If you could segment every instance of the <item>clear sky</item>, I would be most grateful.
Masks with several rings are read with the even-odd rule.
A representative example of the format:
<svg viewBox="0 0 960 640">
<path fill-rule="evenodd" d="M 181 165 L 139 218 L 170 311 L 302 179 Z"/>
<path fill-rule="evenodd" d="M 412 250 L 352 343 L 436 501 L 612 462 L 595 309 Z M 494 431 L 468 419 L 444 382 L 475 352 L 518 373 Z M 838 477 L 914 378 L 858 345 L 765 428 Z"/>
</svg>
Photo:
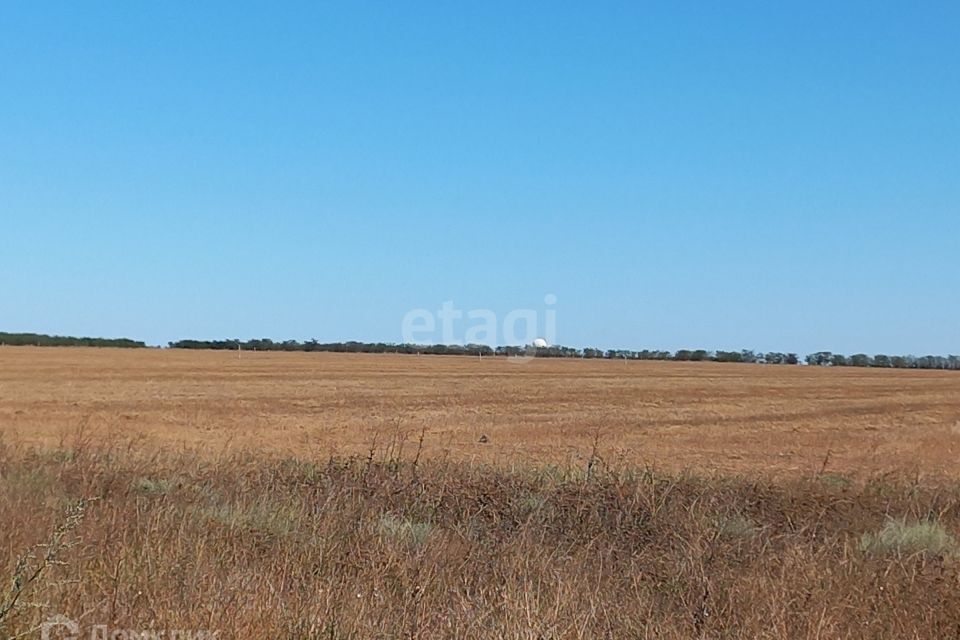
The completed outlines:
<svg viewBox="0 0 960 640">
<path fill-rule="evenodd" d="M 512 2 L 444 3 L 42 2 L 0 2 L 0 330 L 134 337 L 157 345 L 176 338 L 269 337 L 399 341 L 403 316 L 414 308 L 490 308 L 501 318 L 512 309 L 544 310 L 544 296 L 555 295 L 556 339 L 567 345 L 633 348 L 742 348 L 947 354 L 960 348 L 960 3 L 794 2 Z"/>
</svg>

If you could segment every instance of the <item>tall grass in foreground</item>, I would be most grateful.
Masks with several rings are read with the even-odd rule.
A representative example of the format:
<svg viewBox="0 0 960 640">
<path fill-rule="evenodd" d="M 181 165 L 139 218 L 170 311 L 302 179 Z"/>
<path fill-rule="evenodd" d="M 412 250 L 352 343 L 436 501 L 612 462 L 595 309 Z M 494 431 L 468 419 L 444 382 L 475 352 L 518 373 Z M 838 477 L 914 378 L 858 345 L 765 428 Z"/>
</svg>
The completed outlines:
<svg viewBox="0 0 960 640">
<path fill-rule="evenodd" d="M 879 481 L 855 485 L 810 479 L 787 481 L 663 474 L 644 469 L 491 468 L 438 460 L 416 463 L 393 459 L 265 460 L 250 452 L 219 459 L 190 452 L 146 451 L 89 442 L 59 451 L 37 451 L 12 445 L 0 447 L 0 576 L 0 607 L 23 554 L 59 535 L 58 556 L 0 618 L 0 638 L 32 633 L 51 613 L 121 629 L 217 629 L 221 638 L 928 638 L 955 637 L 960 627 L 960 574 L 952 535 L 960 530 L 960 487 Z M 82 523 L 76 520 L 76 504 L 86 505 Z"/>
</svg>

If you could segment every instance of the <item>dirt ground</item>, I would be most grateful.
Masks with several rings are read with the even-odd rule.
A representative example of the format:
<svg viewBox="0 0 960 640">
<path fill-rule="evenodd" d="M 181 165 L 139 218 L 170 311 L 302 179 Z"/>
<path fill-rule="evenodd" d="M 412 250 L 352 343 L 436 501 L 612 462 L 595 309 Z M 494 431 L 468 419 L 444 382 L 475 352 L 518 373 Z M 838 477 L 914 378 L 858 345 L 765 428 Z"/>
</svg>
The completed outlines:
<svg viewBox="0 0 960 640">
<path fill-rule="evenodd" d="M 483 358 L 427 356 L 291 353 L 243 353 L 206 351 L 4 347 L 0 349 L 0 438 L 51 446 L 81 435 L 176 449 L 201 447 L 213 456 L 247 447 L 272 455 L 363 454 L 376 441 L 380 447 L 400 434 L 407 437 L 406 451 L 412 454 L 421 432 L 425 432 L 423 455 L 512 465 L 532 462 L 580 464 L 590 457 L 595 445 L 605 462 L 651 464 L 662 468 L 792 474 L 826 471 L 858 475 L 890 472 L 960 477 L 960 372 L 841 369 L 730 364 Z"/>
</svg>

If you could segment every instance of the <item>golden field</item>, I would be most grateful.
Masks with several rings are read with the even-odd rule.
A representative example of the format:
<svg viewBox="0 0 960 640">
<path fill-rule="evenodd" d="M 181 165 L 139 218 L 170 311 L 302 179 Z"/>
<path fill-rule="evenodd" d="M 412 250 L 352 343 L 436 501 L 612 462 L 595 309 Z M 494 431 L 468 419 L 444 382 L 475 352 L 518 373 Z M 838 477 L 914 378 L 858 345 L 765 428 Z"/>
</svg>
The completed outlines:
<svg viewBox="0 0 960 640">
<path fill-rule="evenodd" d="M 960 440 L 960 375 L 953 373 L 733 365 L 401 356 L 75 349 L 0 348 L 0 639 L 41 638 L 44 622 L 59 614 L 78 622 L 78 638 L 548 639 L 635 638 L 955 638 L 960 625 L 960 486 L 954 451 Z"/>
<path fill-rule="evenodd" d="M 859 475 L 894 472 L 956 476 L 960 471 L 960 378 L 957 372 L 624 361 L 483 358 L 355 354 L 218 352 L 206 351 L 0 347 L 0 428 L 3 434 L 31 443 L 55 444 L 76 430 L 167 447 L 197 447 L 215 453 L 252 448 L 264 454 L 320 456 L 356 454 L 400 433 L 423 439 L 425 455 L 510 464 L 535 462 L 576 463 L 591 454 L 595 444 L 610 461 L 666 467 L 750 472 L 813 473 L 822 467 Z"/>
</svg>

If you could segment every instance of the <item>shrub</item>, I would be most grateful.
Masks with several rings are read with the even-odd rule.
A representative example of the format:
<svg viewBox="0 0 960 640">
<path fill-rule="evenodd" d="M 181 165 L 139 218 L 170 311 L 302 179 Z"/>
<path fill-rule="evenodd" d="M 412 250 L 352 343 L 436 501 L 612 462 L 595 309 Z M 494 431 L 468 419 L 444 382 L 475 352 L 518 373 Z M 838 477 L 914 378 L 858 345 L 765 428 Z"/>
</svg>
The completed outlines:
<svg viewBox="0 0 960 640">
<path fill-rule="evenodd" d="M 133 488 L 138 492 L 150 495 L 161 495 L 167 493 L 172 485 L 169 481 L 162 479 L 155 479 L 144 477 L 139 477 L 133 483 Z"/>
<path fill-rule="evenodd" d="M 910 524 L 902 520 L 888 520 L 879 533 L 869 533 L 862 535 L 859 548 L 866 553 L 894 553 L 898 554 L 925 553 L 935 555 L 945 555 L 953 553 L 957 549 L 956 541 L 944 527 L 937 522 L 925 521 Z"/>
<path fill-rule="evenodd" d="M 759 531 L 759 527 L 751 520 L 741 515 L 736 515 L 720 523 L 720 532 L 722 536 L 730 538 L 743 539 L 752 537 Z"/>
<path fill-rule="evenodd" d="M 386 514 L 380 517 L 378 525 L 378 532 L 385 537 L 415 547 L 420 547 L 426 544 L 433 530 L 433 525 L 427 522 L 420 522 L 398 517 L 390 514 Z"/>
</svg>

